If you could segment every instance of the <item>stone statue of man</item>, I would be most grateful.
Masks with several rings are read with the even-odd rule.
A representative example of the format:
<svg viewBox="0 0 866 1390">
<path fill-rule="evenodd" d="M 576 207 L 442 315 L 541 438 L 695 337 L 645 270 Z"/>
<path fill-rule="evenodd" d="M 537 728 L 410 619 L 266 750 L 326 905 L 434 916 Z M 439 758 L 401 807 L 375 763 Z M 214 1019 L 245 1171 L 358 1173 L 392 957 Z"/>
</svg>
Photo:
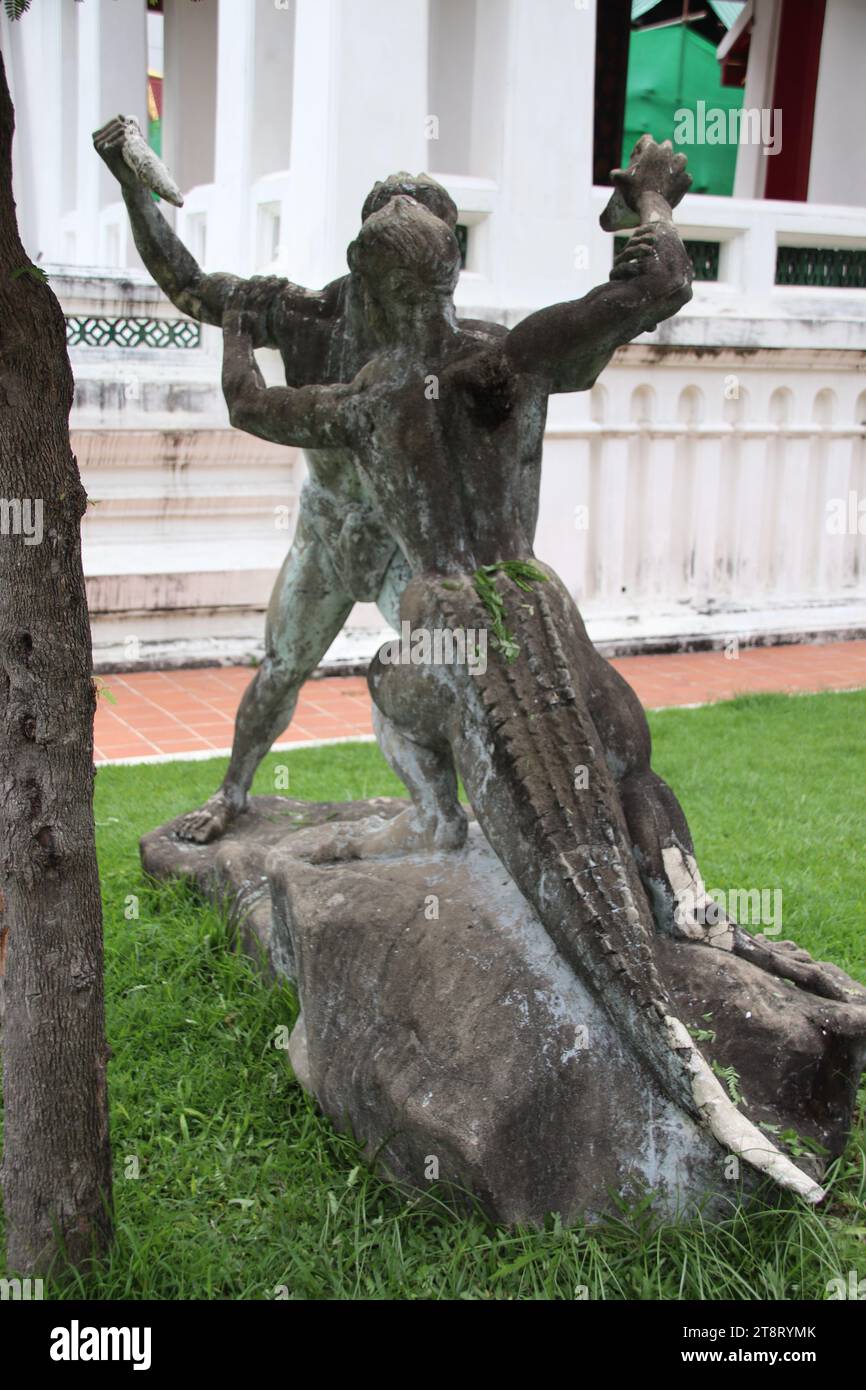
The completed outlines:
<svg viewBox="0 0 866 1390">
<path fill-rule="evenodd" d="M 396 625 L 400 596 L 410 576 L 406 560 L 357 463 L 343 447 L 310 447 L 305 450 L 310 477 L 302 490 L 296 534 L 271 596 L 266 623 L 265 656 L 239 706 L 229 767 L 221 787 L 201 808 L 185 817 L 180 834 L 201 844 L 220 836 L 243 808 L 257 767 L 292 717 L 301 684 L 317 666 L 357 602 L 376 602 L 386 621 Z M 279 277 L 240 278 L 226 273 L 205 274 L 172 230 L 123 153 L 129 122 L 119 116 L 94 133 L 94 146 L 120 183 L 139 254 L 158 285 L 179 310 L 202 322 L 221 326 L 228 312 L 243 311 L 254 347 L 277 347 L 284 362 L 287 387 L 348 382 L 389 341 L 389 319 L 355 268 L 320 291 L 307 290 Z M 671 265 L 654 257 L 652 228 L 632 237 L 626 252 L 617 257 L 610 279 L 619 282 L 616 313 L 601 321 L 602 288 L 586 297 L 580 332 L 563 349 L 556 391 L 587 390 L 617 346 L 675 311 L 681 301 L 674 290 L 689 265 L 675 231 L 668 237 L 676 254 Z M 427 175 L 398 173 L 376 184 L 363 204 L 362 225 L 399 194 L 413 198 L 453 232 L 458 212 L 447 191 Z M 654 220 L 665 200 L 650 188 L 652 176 L 635 191 L 628 171 L 617 171 L 617 226 Z M 522 479 L 520 505 L 526 535 L 534 536 L 538 502 L 537 465 Z M 480 321 L 458 320 L 468 342 L 493 345 L 507 334 L 504 326 Z M 556 331 L 563 318 L 562 307 L 548 311 L 541 332 Z M 675 203 L 688 185 L 688 176 L 678 167 L 676 188 L 667 187 Z"/>
<path fill-rule="evenodd" d="M 264 659 L 242 700 L 237 716 L 231 759 L 222 786 L 201 809 L 188 815 L 180 833 L 201 844 L 220 836 L 244 806 L 257 766 L 292 718 L 300 688 L 339 633 L 356 602 L 376 602 L 387 623 L 395 624 L 401 592 L 410 576 L 400 550 L 361 476 L 341 450 L 318 449 L 305 452 L 309 476 L 301 492 L 298 521 L 291 548 L 274 586 L 267 613 Z M 203 323 L 222 326 L 227 310 L 244 310 L 257 347 L 277 348 L 282 356 L 288 385 L 349 381 L 379 346 L 382 324 L 352 273 L 315 292 L 278 277 L 241 278 L 227 273 L 205 274 L 164 218 L 148 190 L 122 155 L 128 127 L 119 116 L 94 133 L 94 146 L 120 184 L 138 252 L 157 284 L 180 311 Z M 375 185 L 363 205 L 362 219 L 368 218 L 400 191 L 413 196 L 453 230 L 458 210 L 446 190 L 428 176 L 399 173 Z M 473 325 L 475 332 L 487 332 L 486 325 Z"/>
</svg>

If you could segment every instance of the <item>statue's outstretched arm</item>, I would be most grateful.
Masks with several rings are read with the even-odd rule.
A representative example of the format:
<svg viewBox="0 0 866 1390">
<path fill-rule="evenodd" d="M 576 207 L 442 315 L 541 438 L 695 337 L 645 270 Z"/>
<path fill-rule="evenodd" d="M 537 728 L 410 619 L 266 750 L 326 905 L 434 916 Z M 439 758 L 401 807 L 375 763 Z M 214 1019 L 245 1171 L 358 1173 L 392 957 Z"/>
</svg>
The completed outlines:
<svg viewBox="0 0 866 1390">
<path fill-rule="evenodd" d="M 115 117 L 93 134 L 95 149 L 119 182 L 130 219 L 135 244 L 147 269 L 160 288 L 178 309 L 198 321 L 220 326 L 226 309 L 242 307 L 256 314 L 254 333 L 257 346 L 275 346 L 269 314 L 277 299 L 302 297 L 306 292 L 282 277 L 256 277 L 246 279 L 227 273 L 204 273 L 195 259 L 174 232 L 154 201 L 150 191 L 123 157 L 123 145 L 127 136 L 128 118 Z"/>
<path fill-rule="evenodd" d="M 297 387 L 267 387 L 254 354 L 254 317 L 247 313 L 230 310 L 223 317 L 223 354 L 222 387 L 232 426 L 272 442 L 307 448 L 351 448 L 356 436 L 358 394 L 352 385 L 320 385 Z"/>
<path fill-rule="evenodd" d="M 618 346 L 625 344 L 672 315 L 691 299 L 692 266 L 672 223 L 655 223 L 639 228 L 626 249 L 616 257 L 609 283 L 593 290 L 582 299 L 551 306 L 533 314 L 516 326 L 506 341 L 506 351 L 512 364 L 520 371 L 545 378 L 549 392 L 566 392 L 586 389 L 591 386 Z"/>
<path fill-rule="evenodd" d="M 672 210 L 690 184 L 682 154 L 674 155 L 669 142 L 658 145 L 647 135 L 636 144 L 628 169 L 614 171 L 615 192 L 600 221 L 605 230 L 614 231 L 636 226 L 625 248 L 616 256 L 609 283 L 593 290 L 581 299 L 554 305 L 530 315 L 512 330 L 506 341 L 507 356 L 517 370 L 544 378 L 550 392 L 578 391 L 590 387 L 616 348 L 674 314 L 691 298 L 692 265 L 672 220 Z"/>
<path fill-rule="evenodd" d="M 123 146 L 126 135 L 125 118 L 115 117 L 93 134 L 94 148 L 119 182 L 128 212 L 136 246 L 146 267 L 158 285 L 179 310 L 200 321 L 218 325 L 235 289 L 242 283 L 238 277 L 226 274 L 206 275 L 169 225 L 154 201 L 151 193 L 123 157 Z"/>
</svg>

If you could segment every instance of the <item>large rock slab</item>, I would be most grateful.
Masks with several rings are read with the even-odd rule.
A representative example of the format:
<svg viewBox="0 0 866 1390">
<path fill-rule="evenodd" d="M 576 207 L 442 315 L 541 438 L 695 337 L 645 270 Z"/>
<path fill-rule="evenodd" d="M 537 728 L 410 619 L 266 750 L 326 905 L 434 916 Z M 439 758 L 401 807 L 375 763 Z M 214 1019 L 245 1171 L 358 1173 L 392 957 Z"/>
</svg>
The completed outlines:
<svg viewBox="0 0 866 1390">
<path fill-rule="evenodd" d="M 407 803 L 397 798 L 375 798 L 353 803 L 309 802 L 275 796 L 250 798 L 249 808 L 223 838 L 203 847 L 178 838 L 176 828 L 181 816 L 141 838 L 140 849 L 143 868 L 156 879 L 185 878 L 194 883 L 207 898 L 224 908 L 237 929 L 241 948 L 258 962 L 268 977 L 296 979 L 291 944 L 286 937 L 273 934 L 270 889 L 265 865 L 272 847 L 287 845 L 294 834 L 312 827 L 330 827 L 336 822 L 352 822 L 374 814 L 384 818 L 397 814 Z"/>
<path fill-rule="evenodd" d="M 200 848 L 177 840 L 170 825 L 143 838 L 142 862 L 156 876 L 187 875 L 234 914 L 243 948 L 259 956 L 267 973 L 296 979 L 303 1010 L 289 1045 L 295 1072 L 336 1125 L 353 1131 L 376 1163 L 398 1180 L 424 1190 L 435 1179 L 474 1196 L 494 1219 L 508 1223 L 539 1223 L 553 1210 L 567 1220 L 596 1215 L 652 1187 L 665 1214 L 755 1190 L 757 1179 L 668 1101 L 603 1010 L 561 958 L 540 923 L 473 824 L 464 851 L 315 865 L 308 857 L 347 820 L 397 813 L 404 803 L 395 800 L 317 805 L 258 797 L 223 842 Z M 715 1034 L 703 1049 L 719 1066 L 735 1068 L 749 1119 L 795 1132 L 838 1154 L 848 1132 L 866 1038 L 852 1029 L 850 1008 L 795 989 L 748 963 L 700 945 L 659 942 L 659 962 L 682 1022 Z"/>
</svg>

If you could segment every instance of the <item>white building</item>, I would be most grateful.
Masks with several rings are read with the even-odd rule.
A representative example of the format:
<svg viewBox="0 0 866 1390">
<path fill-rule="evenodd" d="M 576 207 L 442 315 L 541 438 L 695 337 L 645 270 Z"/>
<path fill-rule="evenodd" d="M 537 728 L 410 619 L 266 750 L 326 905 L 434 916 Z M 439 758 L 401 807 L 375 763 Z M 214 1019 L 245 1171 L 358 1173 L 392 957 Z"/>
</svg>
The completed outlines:
<svg viewBox="0 0 866 1390">
<path fill-rule="evenodd" d="M 650 23 L 653 0 L 304 0 L 164 0 L 164 20 L 148 18 L 146 0 L 38 0 L 19 22 L 0 26 L 16 110 L 15 181 L 23 239 L 30 255 L 47 269 L 70 322 L 70 350 L 77 381 L 72 440 L 92 505 L 84 524 L 85 562 L 98 663 L 240 657 L 256 650 L 272 579 L 288 546 L 304 465 L 301 455 L 231 431 L 219 389 L 220 333 L 182 323 L 139 264 L 116 185 L 92 149 L 90 133 L 118 111 L 147 120 L 146 70 L 164 60 L 163 156 L 186 195 L 174 225 L 205 268 L 280 275 L 316 287 L 342 274 L 364 197 L 375 180 L 398 169 L 429 170 L 451 191 L 468 232 L 467 261 L 457 295 L 462 312 L 512 322 L 541 305 L 579 296 L 608 277 L 613 251 L 597 217 L 611 190 L 593 186 L 593 161 L 621 115 L 623 68 L 617 97 L 596 89 L 596 58 L 623 51 L 630 8 Z M 675 320 L 620 351 L 593 391 L 552 399 L 537 552 L 566 578 L 597 640 L 622 644 L 866 632 L 866 109 L 864 0 L 752 0 L 713 7 L 731 25 L 719 57 L 746 72 L 744 107 L 784 113 L 782 150 L 770 156 L 759 143 L 739 146 L 733 197 L 688 195 L 676 216 L 687 240 L 705 243 L 711 280 L 696 281 L 694 300 Z M 359 605 L 332 656 L 367 656 L 382 627 L 375 609 Z"/>
</svg>

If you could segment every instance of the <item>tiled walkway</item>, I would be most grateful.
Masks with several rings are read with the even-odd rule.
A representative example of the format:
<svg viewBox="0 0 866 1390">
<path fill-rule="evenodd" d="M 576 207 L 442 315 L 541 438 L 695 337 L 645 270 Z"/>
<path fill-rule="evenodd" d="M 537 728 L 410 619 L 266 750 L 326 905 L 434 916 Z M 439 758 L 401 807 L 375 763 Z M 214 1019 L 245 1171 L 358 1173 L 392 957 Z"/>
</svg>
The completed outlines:
<svg viewBox="0 0 866 1390">
<path fill-rule="evenodd" d="M 103 692 L 98 702 L 96 725 L 96 762 L 190 756 L 206 757 L 230 748 L 235 713 L 243 691 L 254 673 L 249 667 L 180 670 L 110 675 L 98 679 Z M 646 707 L 701 704 L 748 692 L 784 691 L 799 692 L 866 687 L 866 640 L 828 644 L 745 649 L 734 660 L 719 652 L 617 658 L 613 664 L 632 685 Z M 303 687 L 292 725 L 276 746 L 331 739 L 371 736 L 370 703 L 363 677 L 330 677 L 310 681 Z"/>
</svg>

